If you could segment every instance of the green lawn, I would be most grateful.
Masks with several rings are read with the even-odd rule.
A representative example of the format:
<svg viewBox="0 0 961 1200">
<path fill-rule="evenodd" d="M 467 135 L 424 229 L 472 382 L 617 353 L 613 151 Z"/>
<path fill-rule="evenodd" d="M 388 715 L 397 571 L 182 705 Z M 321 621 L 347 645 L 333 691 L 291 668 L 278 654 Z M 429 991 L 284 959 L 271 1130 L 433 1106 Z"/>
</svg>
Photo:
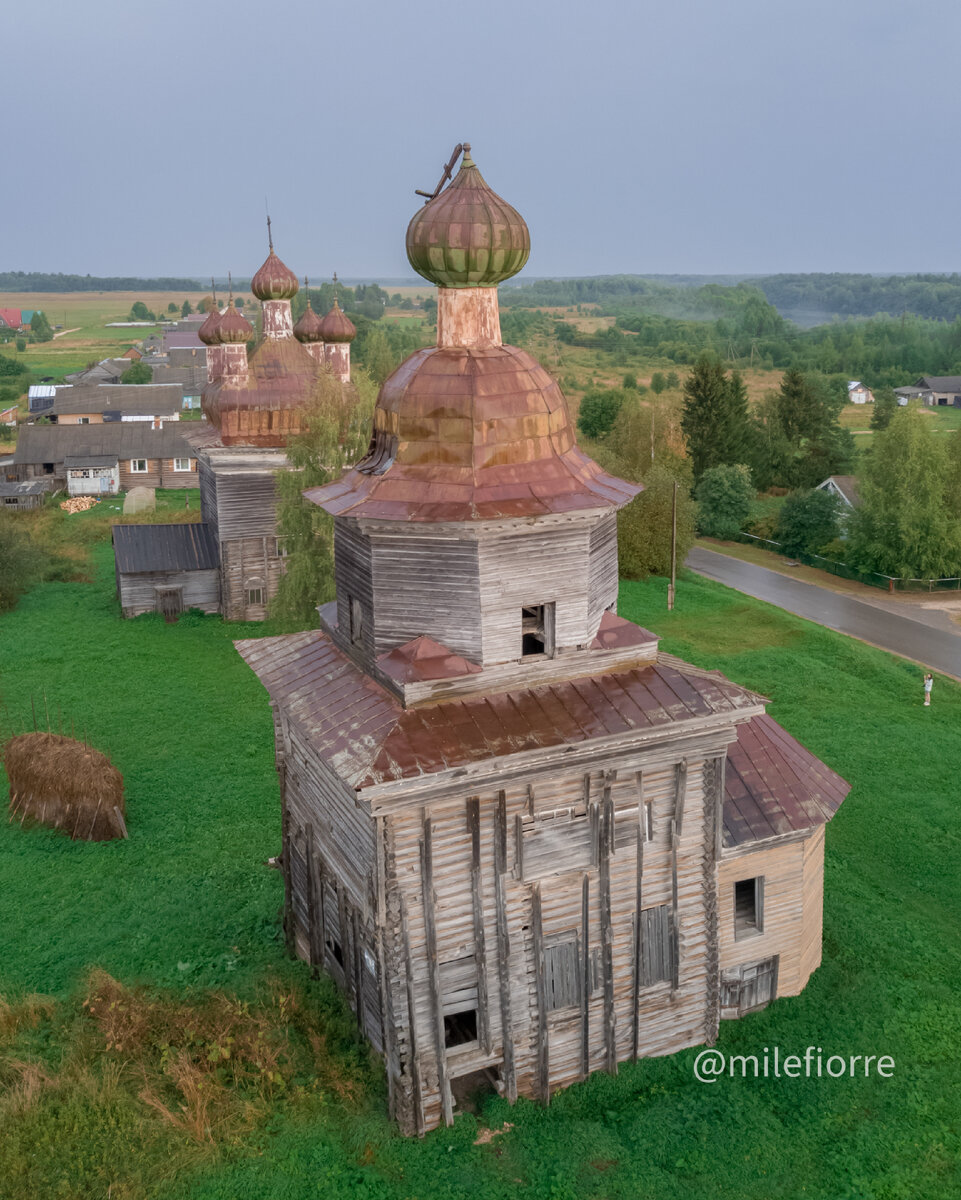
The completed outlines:
<svg viewBox="0 0 961 1200">
<path fill-rule="evenodd" d="M 666 613 L 664 580 L 622 585 L 621 613 L 663 634 L 663 647 L 769 695 L 772 714 L 855 785 L 827 832 L 824 963 L 802 995 L 722 1028 L 719 1046 L 728 1053 L 801 1053 L 812 1044 L 831 1054 L 889 1054 L 897 1065 L 892 1079 L 693 1081 L 694 1051 L 622 1067 L 616 1078 L 601 1074 L 554 1097 L 549 1109 L 491 1099 L 481 1111 L 419 1141 L 400 1138 L 387 1120 L 381 1071 L 352 1040 L 343 1009 L 330 984 L 285 959 L 278 927 L 280 877 L 263 864 L 281 842 L 270 715 L 264 692 L 233 650 L 232 639 L 266 631 L 192 615 L 169 627 L 158 618 L 118 619 L 109 545 L 94 547 L 98 582 L 44 584 L 0 620 L 1 717 L 7 730 L 32 725 L 31 701 L 111 755 L 125 776 L 130 841 L 92 846 L 0 821 L 0 862 L 4 919 L 0 926 L 0 988 L 13 1003 L 32 991 L 52 997 L 52 1005 L 0 1010 L 0 1196 L 5 1200 L 201 1200 L 343 1198 L 379 1200 L 608 1200 L 820 1198 L 833 1200 L 915 1200 L 961 1196 L 961 998 L 961 889 L 958 779 L 961 774 L 961 686 L 939 678 L 931 710 L 922 709 L 919 669 L 693 576 L 680 579 L 676 611 Z M 127 985 L 147 983 L 157 1004 L 208 1006 L 210 988 L 238 997 L 289 1039 L 282 1079 L 266 1108 L 251 1104 L 213 1145 L 186 1136 L 171 1101 L 165 1117 L 149 1100 L 155 1078 L 172 1078 L 177 1021 L 145 1027 L 143 1053 L 108 1046 L 99 1017 L 80 1008 L 89 969 L 96 964 Z M 479 1123 L 499 1128 L 506 1120 L 515 1126 L 486 1145 L 474 1145 Z"/>
</svg>

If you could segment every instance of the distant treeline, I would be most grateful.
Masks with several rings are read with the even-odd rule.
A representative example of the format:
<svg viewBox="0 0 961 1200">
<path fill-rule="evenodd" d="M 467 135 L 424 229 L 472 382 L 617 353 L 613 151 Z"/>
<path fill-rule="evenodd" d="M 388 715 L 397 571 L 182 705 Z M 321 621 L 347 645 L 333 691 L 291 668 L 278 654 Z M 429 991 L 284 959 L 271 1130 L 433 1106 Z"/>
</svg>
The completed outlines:
<svg viewBox="0 0 961 1200">
<path fill-rule="evenodd" d="M 88 292 L 111 291 L 153 291 L 190 292 L 201 290 L 204 286 L 201 281 L 191 278 L 172 278 L 100 277 L 53 273 L 8 271 L 0 273 L 0 292 Z"/>
<path fill-rule="evenodd" d="M 783 314 L 815 313 L 830 321 L 831 317 L 864 317 L 910 313 L 931 319 L 952 320 L 961 313 L 961 274 L 922 274 L 884 277 L 860 274 L 823 273 L 748 277 L 724 276 L 648 276 L 626 275 L 535 281 L 529 284 L 501 289 L 502 307 L 556 307 L 592 304 L 609 314 L 628 308 L 681 318 L 706 319 L 721 317 L 739 304 L 729 293 L 756 288 Z"/>
<path fill-rule="evenodd" d="M 753 281 L 780 312 L 815 311 L 838 316 L 873 316 L 877 314 L 899 315 L 909 313 L 933 319 L 952 320 L 961 313 L 961 274 L 923 274 L 883 277 L 869 275 L 832 273 L 828 274 L 788 274 L 760 277 Z"/>
</svg>

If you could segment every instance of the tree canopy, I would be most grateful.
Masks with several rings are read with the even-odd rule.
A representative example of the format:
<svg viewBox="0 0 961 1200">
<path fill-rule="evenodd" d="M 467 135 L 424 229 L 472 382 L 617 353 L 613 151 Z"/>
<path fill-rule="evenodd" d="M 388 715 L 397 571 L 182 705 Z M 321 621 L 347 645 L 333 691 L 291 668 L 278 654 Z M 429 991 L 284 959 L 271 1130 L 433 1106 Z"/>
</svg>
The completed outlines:
<svg viewBox="0 0 961 1200">
<path fill-rule="evenodd" d="M 702 353 L 684 384 L 684 404 L 681 422 L 692 467 L 695 483 L 711 467 L 748 461 L 751 453 L 752 428 L 748 413 L 746 390 L 739 372 L 727 373 L 719 358 L 711 353 Z"/>
</svg>

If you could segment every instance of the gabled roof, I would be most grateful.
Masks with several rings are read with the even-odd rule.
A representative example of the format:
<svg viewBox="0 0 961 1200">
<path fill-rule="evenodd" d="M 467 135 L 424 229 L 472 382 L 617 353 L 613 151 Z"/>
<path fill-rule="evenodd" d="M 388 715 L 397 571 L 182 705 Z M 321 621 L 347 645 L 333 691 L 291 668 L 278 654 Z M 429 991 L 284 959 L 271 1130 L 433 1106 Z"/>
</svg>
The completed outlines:
<svg viewBox="0 0 961 1200">
<path fill-rule="evenodd" d="M 88 455 L 153 459 L 197 456 L 184 439 L 179 422 L 169 424 L 157 431 L 149 422 L 115 422 L 86 425 L 26 425 L 21 427 L 14 455 L 14 463 L 21 464 L 51 462 L 62 462 L 66 457 Z"/>
<path fill-rule="evenodd" d="M 165 353 L 171 349 L 205 349 L 204 343 L 200 339 L 196 330 L 176 330 L 172 331 L 165 331 L 163 337 L 163 345 Z"/>
<path fill-rule="evenodd" d="M 859 506 L 860 500 L 857 477 L 850 475 L 831 475 L 818 486 L 818 490 L 835 491 L 849 507 L 855 508 Z"/>
<path fill-rule="evenodd" d="M 219 568 L 219 553 L 216 540 L 209 525 L 199 522 L 132 525 L 118 524 L 113 525 L 113 539 L 117 568 L 120 573 L 155 573 L 169 571 L 211 570 Z"/>
<path fill-rule="evenodd" d="M 961 375 L 940 377 L 934 376 L 922 376 L 917 382 L 916 386 L 937 392 L 961 392 Z"/>
<path fill-rule="evenodd" d="M 105 384 L 96 385 L 82 384 L 57 390 L 53 408 L 45 410 L 45 415 L 53 414 L 104 413 L 110 412 L 160 417 L 178 415 L 182 406 L 182 387 L 178 384 L 149 384 L 141 385 Z"/>
<path fill-rule="evenodd" d="M 387 691 L 368 677 L 321 632 L 235 642 L 238 650 L 321 757 L 329 762 L 344 781 L 359 791 L 380 784 L 425 777 L 499 757 L 555 747 L 574 746 L 631 732 L 724 715 L 733 719 L 758 707 L 761 698 L 723 678 L 687 674 L 659 663 L 503 693 L 487 693 L 405 709 Z"/>
<path fill-rule="evenodd" d="M 13 329 L 19 329 L 22 322 L 21 310 L 9 308 L 0 308 L 0 319 L 8 326 Z"/>
</svg>

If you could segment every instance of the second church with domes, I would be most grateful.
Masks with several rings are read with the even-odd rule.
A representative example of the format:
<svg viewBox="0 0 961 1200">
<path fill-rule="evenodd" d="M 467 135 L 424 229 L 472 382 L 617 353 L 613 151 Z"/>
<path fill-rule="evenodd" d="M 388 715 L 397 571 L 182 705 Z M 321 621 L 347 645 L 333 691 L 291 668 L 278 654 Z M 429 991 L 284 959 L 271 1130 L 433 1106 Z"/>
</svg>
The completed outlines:
<svg viewBox="0 0 961 1200">
<path fill-rule="evenodd" d="M 202 517 L 200 526 L 125 526 L 114 536 L 118 551 L 118 584 L 124 616 L 157 609 L 171 615 L 190 607 L 221 612 L 229 620 L 263 620 L 285 569 L 284 544 L 277 531 L 275 473 L 287 468 L 286 441 L 305 431 L 305 414 L 327 375 L 344 385 L 344 403 L 350 403 L 350 344 L 357 330 L 337 305 L 322 319 L 309 306 L 294 326 L 290 303 L 299 290 L 298 279 L 275 253 L 271 237 L 268 258 L 251 279 L 251 291 L 262 306 L 262 341 L 248 356 L 248 344 L 256 336 L 253 327 L 230 300 L 224 311 L 212 310 L 198 332 L 207 349 L 208 381 L 202 395 L 203 422 L 185 435 L 197 454 Z"/>
<path fill-rule="evenodd" d="M 487 186 L 466 149 L 460 172 L 409 223 L 407 242 L 410 264 L 438 287 L 438 345 L 412 354 L 382 385 L 368 456 L 341 479 L 306 494 L 334 517 L 337 601 L 321 610 L 322 630 L 236 643 L 272 697 L 281 801 L 286 934 L 294 952 L 334 976 L 374 1046 L 384 1054 L 391 1109 L 406 1133 L 451 1122 L 458 1099 L 487 1082 L 511 1100 L 524 1094 L 548 1102 L 553 1091 L 622 1061 L 715 1041 L 720 1022 L 801 990 L 820 961 L 824 830 L 848 786 L 767 716 L 763 698 L 721 677 L 660 654 L 656 635 L 617 616 L 616 513 L 639 489 L 607 474 L 578 449 L 566 401 L 550 375 L 523 350 L 501 344 L 496 286 L 524 266 L 530 243 L 522 217 Z"/>
</svg>

